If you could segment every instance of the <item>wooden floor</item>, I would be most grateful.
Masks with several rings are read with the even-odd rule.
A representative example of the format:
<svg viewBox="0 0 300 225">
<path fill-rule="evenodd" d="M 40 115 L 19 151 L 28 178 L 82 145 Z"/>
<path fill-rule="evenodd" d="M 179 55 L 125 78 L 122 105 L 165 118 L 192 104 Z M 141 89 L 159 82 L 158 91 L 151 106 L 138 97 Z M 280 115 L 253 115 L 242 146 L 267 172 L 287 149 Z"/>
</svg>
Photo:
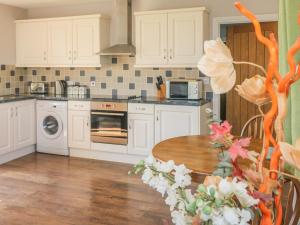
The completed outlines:
<svg viewBox="0 0 300 225">
<path fill-rule="evenodd" d="M 161 225 L 167 223 L 171 224 L 170 221 L 169 209 L 165 204 L 160 194 L 152 190 L 142 183 L 139 177 L 131 177 L 127 175 L 130 165 L 100 161 L 72 158 L 42 154 L 32 154 L 27 156 L 0 166 L 0 225 L 99 225 L 103 224 L 112 225 Z"/>
</svg>

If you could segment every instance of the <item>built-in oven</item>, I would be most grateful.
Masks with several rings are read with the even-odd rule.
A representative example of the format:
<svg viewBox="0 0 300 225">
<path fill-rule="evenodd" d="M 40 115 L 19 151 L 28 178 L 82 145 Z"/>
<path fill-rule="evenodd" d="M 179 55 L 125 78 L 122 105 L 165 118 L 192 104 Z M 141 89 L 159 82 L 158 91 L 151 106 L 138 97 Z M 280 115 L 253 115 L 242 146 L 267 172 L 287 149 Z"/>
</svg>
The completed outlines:
<svg viewBox="0 0 300 225">
<path fill-rule="evenodd" d="M 127 107 L 127 103 L 123 102 L 99 102 L 95 101 L 91 103 L 91 138 L 92 142 L 97 143 L 103 143 L 123 145 L 127 145 L 128 141 L 128 137 L 127 122 L 128 118 Z"/>
</svg>

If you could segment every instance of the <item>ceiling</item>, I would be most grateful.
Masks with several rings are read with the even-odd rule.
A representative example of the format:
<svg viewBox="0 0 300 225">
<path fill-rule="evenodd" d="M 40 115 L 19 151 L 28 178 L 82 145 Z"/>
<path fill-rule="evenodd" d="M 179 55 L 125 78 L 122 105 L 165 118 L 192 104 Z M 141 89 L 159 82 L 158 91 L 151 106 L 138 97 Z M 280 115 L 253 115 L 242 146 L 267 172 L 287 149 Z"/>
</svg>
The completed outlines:
<svg viewBox="0 0 300 225">
<path fill-rule="evenodd" d="M 87 3 L 95 3 L 109 1 L 111 0 L 0 0 L 0 4 L 3 4 L 18 7 L 27 9 L 32 8 L 45 7 L 49 7 L 62 6 Z"/>
</svg>

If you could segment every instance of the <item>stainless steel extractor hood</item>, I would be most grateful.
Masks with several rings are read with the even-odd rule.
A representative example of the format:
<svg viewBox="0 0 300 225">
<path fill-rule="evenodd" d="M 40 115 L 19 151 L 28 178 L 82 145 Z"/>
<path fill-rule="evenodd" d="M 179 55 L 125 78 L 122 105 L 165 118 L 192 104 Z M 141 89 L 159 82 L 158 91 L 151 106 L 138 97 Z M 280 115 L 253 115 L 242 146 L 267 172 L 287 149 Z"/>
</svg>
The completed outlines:
<svg viewBox="0 0 300 225">
<path fill-rule="evenodd" d="M 116 39 L 117 44 L 114 45 L 101 51 L 100 55 L 115 56 L 121 55 L 134 56 L 135 54 L 135 48 L 132 44 L 132 8 L 131 4 L 132 4 L 131 0 L 113 0 L 113 18 L 115 21 L 116 27 L 114 35 Z"/>
</svg>

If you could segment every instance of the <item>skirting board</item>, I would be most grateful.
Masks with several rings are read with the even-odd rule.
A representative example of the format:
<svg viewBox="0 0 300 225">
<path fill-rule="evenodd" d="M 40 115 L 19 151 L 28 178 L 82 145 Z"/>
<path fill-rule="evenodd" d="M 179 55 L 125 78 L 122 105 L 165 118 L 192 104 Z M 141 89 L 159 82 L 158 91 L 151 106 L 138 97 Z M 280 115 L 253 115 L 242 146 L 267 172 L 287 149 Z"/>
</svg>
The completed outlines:
<svg viewBox="0 0 300 225">
<path fill-rule="evenodd" d="M 16 159 L 32 153 L 35 152 L 35 145 L 30 145 L 32 146 L 25 147 L 25 148 L 10 152 L 1 156 L 0 157 L 0 165 Z"/>
<path fill-rule="evenodd" d="M 72 149 L 71 147 L 70 152 L 70 156 L 73 157 L 85 158 L 92 159 L 108 161 L 126 163 L 131 164 L 135 164 L 144 159 L 148 157 L 146 156 L 131 155 L 118 153 L 105 152 L 93 150 L 88 150 Z"/>
</svg>

